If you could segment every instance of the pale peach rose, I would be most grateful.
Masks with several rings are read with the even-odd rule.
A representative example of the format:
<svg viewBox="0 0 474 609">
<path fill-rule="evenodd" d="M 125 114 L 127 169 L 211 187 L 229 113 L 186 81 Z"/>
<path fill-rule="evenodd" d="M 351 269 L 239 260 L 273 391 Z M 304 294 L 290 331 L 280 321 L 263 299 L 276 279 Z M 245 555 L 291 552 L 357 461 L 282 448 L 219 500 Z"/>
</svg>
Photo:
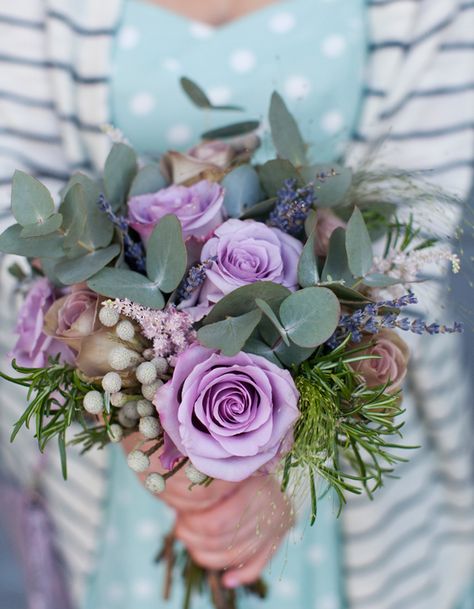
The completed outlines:
<svg viewBox="0 0 474 609">
<path fill-rule="evenodd" d="M 317 209 L 316 217 L 315 242 L 315 251 L 318 256 L 326 257 L 328 253 L 330 237 L 336 228 L 346 228 L 347 224 L 330 210 L 325 208 Z"/>
<path fill-rule="evenodd" d="M 360 374 L 369 388 L 380 386 L 389 383 L 387 389 L 387 393 L 395 393 L 401 389 L 402 384 L 407 372 L 407 366 L 409 358 L 409 350 L 407 345 L 396 332 L 388 329 L 383 329 L 376 335 L 365 336 L 359 346 L 367 345 L 367 349 L 361 354 L 377 356 L 377 358 L 358 361 L 351 364 L 354 370 Z"/>
</svg>

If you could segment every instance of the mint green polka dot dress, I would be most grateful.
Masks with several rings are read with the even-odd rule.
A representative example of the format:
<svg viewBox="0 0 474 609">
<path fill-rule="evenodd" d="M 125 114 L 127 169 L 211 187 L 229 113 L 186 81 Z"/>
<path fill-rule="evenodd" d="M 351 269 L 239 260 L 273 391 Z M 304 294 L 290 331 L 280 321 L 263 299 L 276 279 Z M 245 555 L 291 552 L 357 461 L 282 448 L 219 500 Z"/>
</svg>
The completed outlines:
<svg viewBox="0 0 474 609">
<path fill-rule="evenodd" d="M 115 68 L 111 84 L 112 121 L 141 153 L 157 155 L 170 148 L 183 150 L 196 143 L 201 133 L 214 127 L 253 118 L 263 119 L 262 147 L 258 159 L 263 160 L 273 153 L 265 121 L 271 92 L 277 88 L 298 120 L 314 160 L 329 161 L 339 157 L 357 121 L 361 97 L 366 45 L 364 0 L 297 0 L 277 2 L 222 27 L 214 28 L 190 20 L 154 5 L 135 0 L 128 0 L 125 7 L 115 49 Z M 158 500 L 146 492 L 129 469 L 119 448 L 110 449 L 110 479 L 106 523 L 98 564 L 90 583 L 83 609 L 182 609 L 183 586 L 175 586 L 172 598 L 166 604 L 162 599 L 163 566 L 153 563 L 162 535 L 167 533 L 173 522 L 172 513 Z M 340 553 L 339 530 L 334 499 L 329 495 L 320 501 L 316 526 L 309 528 L 307 514 L 301 512 L 298 524 L 264 573 L 270 587 L 269 598 L 264 602 L 245 595 L 239 602 L 240 609 L 343 609 L 345 605 Z M 202 86 L 214 104 L 235 104 L 246 108 L 244 112 L 204 112 L 194 107 L 179 88 L 179 76 L 189 76 Z M 192 609 L 211 609 L 208 598 L 197 598 Z"/>
</svg>

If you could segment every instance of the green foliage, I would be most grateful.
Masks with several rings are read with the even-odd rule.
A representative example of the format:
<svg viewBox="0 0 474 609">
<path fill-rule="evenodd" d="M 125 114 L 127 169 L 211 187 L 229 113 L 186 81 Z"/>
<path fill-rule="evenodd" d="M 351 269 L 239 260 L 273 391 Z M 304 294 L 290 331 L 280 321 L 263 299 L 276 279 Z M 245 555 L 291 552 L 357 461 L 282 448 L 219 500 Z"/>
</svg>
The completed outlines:
<svg viewBox="0 0 474 609">
<path fill-rule="evenodd" d="M 232 111 L 243 111 L 242 107 L 234 105 L 213 105 L 207 95 L 202 88 L 190 79 L 186 77 L 181 77 L 180 83 L 183 90 L 195 106 L 202 109 L 206 109 Z"/>
<path fill-rule="evenodd" d="M 113 209 L 117 210 L 124 204 L 133 181 L 137 172 L 137 158 L 133 149 L 122 143 L 116 143 L 113 146 L 106 160 L 104 170 L 104 183 L 105 193 Z"/>
<path fill-rule="evenodd" d="M 44 451 L 46 445 L 54 438 L 58 439 L 63 476 L 67 479 L 66 440 L 66 433 L 73 422 L 79 422 L 86 433 L 88 428 L 83 416 L 82 403 L 84 395 L 94 387 L 84 382 L 79 378 L 76 370 L 67 365 L 59 364 L 59 358 L 55 358 L 46 368 L 29 368 L 18 366 L 14 360 L 12 364 L 14 370 L 21 376 L 13 378 L 0 372 L 0 377 L 28 389 L 28 406 L 19 419 L 15 424 L 11 437 L 12 442 L 22 427 L 30 428 L 30 424 L 34 423 L 35 433 L 40 451 Z"/>
<path fill-rule="evenodd" d="M 125 269 L 112 268 L 106 267 L 86 282 L 93 291 L 111 298 L 127 298 L 145 306 L 156 309 L 161 309 L 165 305 L 163 296 L 156 283 L 138 273 Z"/>
<path fill-rule="evenodd" d="M 44 224 L 55 212 L 54 202 L 47 188 L 40 182 L 36 179 L 21 171 L 17 170 L 14 174 L 12 184 L 12 192 L 11 197 L 12 213 L 19 224 L 23 226 L 40 225 Z"/>
<path fill-rule="evenodd" d="M 271 305 L 279 305 L 282 300 L 290 294 L 290 291 L 284 286 L 270 282 L 256 282 L 238 288 L 225 296 L 215 305 L 203 321 L 204 325 L 211 324 L 231 316 L 235 317 L 256 309 L 257 307 L 255 300 L 259 298 Z"/>
<path fill-rule="evenodd" d="M 262 190 L 261 192 L 259 177 L 255 169 L 250 165 L 240 165 L 227 174 L 223 179 L 221 183 L 225 190 L 224 205 L 228 216 L 232 218 L 238 218 L 246 210 L 258 203 L 262 198 Z"/>
<path fill-rule="evenodd" d="M 283 483 L 283 489 L 287 488 L 291 478 L 303 474 L 305 486 L 308 481 L 312 488 L 313 514 L 316 514 L 317 494 L 314 481 L 319 477 L 335 489 L 342 508 L 346 491 L 359 494 L 365 490 L 369 496 L 383 484 L 384 476 L 391 474 L 395 463 L 406 460 L 393 450 L 413 448 L 397 444 L 394 439 L 401 436 L 402 423 L 396 421 L 402 413 L 399 395 L 386 393 L 386 387 L 368 388 L 350 366 L 353 362 L 370 357 L 359 354 L 361 349 L 348 349 L 348 339 L 335 350 L 325 355 L 320 348 L 311 358 L 300 365 L 293 376 L 300 395 L 299 405 L 301 413 L 294 430 L 294 445 L 285 460 Z"/>
<path fill-rule="evenodd" d="M 284 328 L 288 336 L 296 345 L 306 348 L 314 348 L 323 343 L 331 337 L 337 327 L 340 316 L 340 307 L 339 302 L 335 295 L 328 289 L 319 287 L 309 287 L 292 293 L 281 303 L 279 313 Z"/>
<path fill-rule="evenodd" d="M 6 229 L 0 236 L 0 251 L 9 254 L 15 254 L 31 258 L 35 257 L 60 258 L 64 255 L 63 244 L 63 236 L 56 233 L 44 236 L 31 238 L 22 238 L 21 233 L 23 229 L 20 224 L 14 224 Z"/>
<path fill-rule="evenodd" d="M 314 165 L 309 167 L 305 167 L 300 170 L 305 183 L 314 182 L 314 190 L 316 198 L 316 204 L 318 207 L 329 208 L 343 205 L 351 187 L 353 174 L 351 168 L 342 166 L 335 164 L 330 165 Z"/>
<path fill-rule="evenodd" d="M 296 179 L 298 187 L 304 185 L 300 175 L 292 163 L 285 159 L 275 159 L 268 161 L 259 167 L 258 171 L 262 186 L 269 197 L 275 197 L 283 185 L 283 182 L 288 179 Z"/>
<path fill-rule="evenodd" d="M 244 211 L 240 217 L 241 220 L 250 219 L 261 219 L 264 217 L 268 216 L 275 206 L 276 198 L 272 197 L 255 204 Z"/>
<path fill-rule="evenodd" d="M 138 171 L 134 179 L 130 188 L 129 197 L 156 192 L 166 186 L 166 182 L 165 179 L 161 173 L 158 165 L 154 164 L 148 164 Z"/>
<path fill-rule="evenodd" d="M 349 267 L 349 263 L 345 245 L 346 243 L 346 232 L 342 227 L 338 227 L 332 232 L 329 242 L 328 254 L 322 272 L 322 280 L 325 282 L 335 282 L 339 281 L 350 286 L 355 282 Z"/>
<path fill-rule="evenodd" d="M 318 263 L 315 248 L 316 244 L 315 241 L 315 234 L 314 229 L 310 234 L 305 244 L 298 263 L 298 281 L 301 287 L 308 287 L 316 285 L 319 281 Z"/>
<path fill-rule="evenodd" d="M 235 355 L 244 348 L 245 343 L 261 320 L 262 314 L 260 310 L 257 309 L 236 317 L 227 317 L 226 319 L 204 326 L 198 330 L 198 339 L 201 344 L 210 348 L 219 349 L 224 355 L 229 356 Z"/>
<path fill-rule="evenodd" d="M 269 116 L 269 121 L 273 142 L 279 157 L 288 160 L 296 166 L 302 166 L 306 164 L 306 146 L 302 137 L 295 119 L 289 111 L 283 99 L 277 92 L 273 92 L 270 105 Z"/>
<path fill-rule="evenodd" d="M 290 342 L 287 333 L 285 329 L 282 325 L 276 314 L 270 305 L 265 301 L 259 298 L 255 298 L 255 302 L 257 306 L 262 312 L 271 325 L 272 330 L 276 330 L 277 333 L 281 338 L 285 344 L 285 345 L 290 346 Z M 264 337 L 265 336 L 265 332 L 264 328 L 259 329 Z"/>
<path fill-rule="evenodd" d="M 63 220 L 62 215 L 58 213 L 55 213 L 43 221 L 34 224 L 24 225 L 20 235 L 23 238 L 29 238 L 48 235 L 55 232 L 59 229 L 61 225 Z"/>
<path fill-rule="evenodd" d="M 181 223 L 175 215 L 167 214 L 160 221 L 153 231 L 147 243 L 147 248 L 146 269 L 148 278 L 158 286 L 163 292 L 168 293 L 172 292 L 179 284 L 185 273 L 187 262 L 187 253 L 182 234 Z"/>
<path fill-rule="evenodd" d="M 85 281 L 97 273 L 120 254 L 120 246 L 117 244 L 113 244 L 105 248 L 89 252 L 82 256 L 77 257 L 70 260 L 64 259 L 55 266 L 54 271 L 61 282 L 65 285 L 70 285 Z"/>
<path fill-rule="evenodd" d="M 235 137 L 253 132 L 260 126 L 260 122 L 256 120 L 249 120 L 236 123 L 206 131 L 201 135 L 202 139 L 206 140 L 223 139 Z"/>
<path fill-rule="evenodd" d="M 349 268 L 354 277 L 364 277 L 370 271 L 373 261 L 372 245 L 369 233 L 362 215 L 359 209 L 355 207 L 347 226 L 346 233 L 346 248 Z"/>
</svg>

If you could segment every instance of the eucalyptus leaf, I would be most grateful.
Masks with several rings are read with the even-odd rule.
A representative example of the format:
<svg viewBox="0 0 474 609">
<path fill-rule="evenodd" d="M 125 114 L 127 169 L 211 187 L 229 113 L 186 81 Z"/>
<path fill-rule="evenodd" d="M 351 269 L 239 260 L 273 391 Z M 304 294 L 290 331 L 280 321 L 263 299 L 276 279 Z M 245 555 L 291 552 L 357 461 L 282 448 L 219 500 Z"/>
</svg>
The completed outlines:
<svg viewBox="0 0 474 609">
<path fill-rule="evenodd" d="M 240 217 L 241 220 L 249 219 L 254 218 L 259 218 L 268 215 L 273 209 L 277 198 L 273 197 L 260 202 L 247 209 Z"/>
<path fill-rule="evenodd" d="M 56 265 L 54 272 L 62 283 L 66 285 L 70 285 L 82 282 L 90 278 L 102 269 L 116 257 L 120 252 L 120 246 L 116 243 L 106 248 L 97 250 L 72 260 L 63 260 Z"/>
<path fill-rule="evenodd" d="M 282 97 L 277 92 L 273 92 L 271 100 L 269 115 L 269 120 L 272 138 L 279 157 L 286 159 L 297 166 L 303 166 L 306 162 L 306 147 L 295 119 L 289 111 Z"/>
<path fill-rule="evenodd" d="M 300 347 L 313 348 L 323 343 L 331 337 L 338 324 L 340 316 L 340 304 L 333 292 L 325 288 L 317 287 L 309 287 L 293 293 L 284 300 L 280 307 L 280 318 L 287 333 L 291 340 Z"/>
<path fill-rule="evenodd" d="M 281 368 L 283 367 L 282 364 L 275 354 L 271 347 L 270 347 L 262 341 L 255 338 L 251 338 L 245 343 L 244 352 L 250 353 L 261 356 Z"/>
<path fill-rule="evenodd" d="M 28 238 L 48 235 L 57 231 L 60 227 L 62 223 L 62 215 L 58 213 L 55 213 L 44 221 L 36 224 L 26 225 L 23 228 L 21 232 L 21 237 Z"/>
<path fill-rule="evenodd" d="M 361 212 L 356 206 L 347 225 L 346 234 L 346 248 L 349 267 L 354 277 L 364 277 L 370 271 L 373 261 L 373 255 L 371 239 Z"/>
<path fill-rule="evenodd" d="M 138 171 L 133 181 L 130 189 L 129 196 L 135 196 L 143 194 L 153 193 L 167 186 L 166 180 L 162 174 L 161 174 L 159 166 L 155 164 L 148 164 Z"/>
<path fill-rule="evenodd" d="M 9 254 L 14 254 L 30 258 L 38 257 L 57 258 L 64 256 L 63 243 L 63 237 L 57 233 L 49 235 L 31 238 L 22 238 L 21 235 L 23 228 L 20 224 L 16 224 L 7 228 L 0 236 L 0 251 Z"/>
<path fill-rule="evenodd" d="M 224 206 L 229 217 L 234 218 L 238 218 L 248 208 L 250 208 L 260 201 L 262 196 L 259 177 L 255 169 L 250 165 L 240 165 L 225 176 L 221 183 L 225 190 L 224 202 Z"/>
<path fill-rule="evenodd" d="M 376 273 L 372 273 L 364 277 L 362 282 L 365 286 L 372 287 L 387 287 L 403 283 L 403 279 L 392 277 L 387 275 Z"/>
<path fill-rule="evenodd" d="M 298 266 L 298 282 L 303 287 L 313 286 L 318 283 L 319 279 L 318 264 L 315 248 L 315 232 L 313 231 L 308 238 L 299 259 Z"/>
<path fill-rule="evenodd" d="M 148 278 L 159 286 L 163 292 L 170 293 L 178 286 L 185 273 L 187 264 L 187 251 L 183 238 L 181 225 L 177 217 L 171 214 L 167 214 L 160 221 L 153 231 L 147 243 L 146 269 Z"/>
<path fill-rule="evenodd" d="M 46 187 L 38 180 L 21 171 L 17 170 L 14 174 L 12 182 L 11 202 L 13 215 L 19 224 L 26 226 L 34 224 L 44 223 L 55 211 L 54 202 L 51 195 Z"/>
<path fill-rule="evenodd" d="M 302 168 L 301 173 L 306 183 L 313 181 L 317 207 L 335 207 L 342 204 L 352 184 L 353 173 L 350 168 L 334 164 L 331 165 L 318 165 Z"/>
<path fill-rule="evenodd" d="M 338 298 L 341 302 L 346 303 L 358 303 L 356 304 L 366 303 L 368 304 L 373 301 L 356 290 L 346 286 L 341 283 L 333 282 L 334 283 L 328 282 L 330 283 L 321 283 L 320 286 L 325 287 L 331 290 Z"/>
<path fill-rule="evenodd" d="M 273 351 L 275 355 L 286 368 L 294 365 L 298 365 L 310 357 L 314 352 L 315 348 L 301 347 L 290 340 L 290 346 L 285 345 L 281 340 L 275 347 Z"/>
<path fill-rule="evenodd" d="M 304 226 L 305 228 L 305 233 L 308 238 L 314 230 L 315 230 L 317 221 L 317 214 L 316 210 L 312 209 L 310 209 L 305 220 Z"/>
<path fill-rule="evenodd" d="M 207 131 L 201 135 L 202 139 L 209 140 L 218 139 L 222 139 L 240 136 L 254 131 L 259 128 L 260 122 L 256 120 L 249 120 L 232 124 Z"/>
<path fill-rule="evenodd" d="M 284 328 L 280 322 L 277 316 L 270 305 L 265 301 L 259 298 L 255 300 L 257 306 L 271 323 L 273 327 L 277 331 L 281 338 L 288 347 L 290 344 L 287 334 Z"/>
<path fill-rule="evenodd" d="M 128 299 L 145 306 L 156 309 L 161 309 L 165 305 L 163 296 L 156 284 L 138 273 L 129 270 L 112 268 L 107 267 L 102 270 L 87 282 L 88 286 L 97 293 L 112 298 L 117 298 Z"/>
<path fill-rule="evenodd" d="M 256 282 L 241 287 L 234 290 L 225 296 L 218 302 L 214 306 L 208 315 L 204 318 L 203 323 L 205 325 L 217 322 L 229 316 L 235 317 L 256 309 L 255 299 L 259 298 L 271 305 L 280 302 L 291 293 L 289 289 L 281 285 L 270 282 Z"/>
<path fill-rule="evenodd" d="M 260 310 L 254 310 L 237 317 L 230 317 L 218 322 L 204 326 L 198 330 L 197 334 L 199 342 L 203 345 L 215 349 L 219 349 L 225 356 L 233 356 L 242 350 L 246 342 L 260 321 L 262 314 Z"/>
<path fill-rule="evenodd" d="M 72 256 L 83 255 L 85 251 L 90 251 L 108 246 L 112 240 L 114 228 L 111 222 L 98 206 L 100 191 L 98 184 L 83 174 L 77 172 L 71 179 L 65 193 L 64 200 L 59 210 L 63 215 L 63 227 L 67 234 L 66 241 L 68 250 L 74 248 L 74 252 L 69 252 Z"/>
<path fill-rule="evenodd" d="M 109 202 L 114 210 L 119 209 L 125 202 L 133 180 L 137 172 L 137 160 L 136 155 L 132 148 L 122 143 L 115 143 L 112 148 L 106 160 L 104 170 L 104 181 L 105 193 Z"/>
<path fill-rule="evenodd" d="M 349 264 L 345 245 L 346 241 L 346 237 L 345 230 L 340 227 L 335 229 L 331 235 L 329 242 L 328 253 L 323 269 L 321 277 L 324 282 L 342 281 L 349 285 L 353 285 L 354 279 L 349 268 Z"/>
<path fill-rule="evenodd" d="M 258 170 L 259 175 L 262 186 L 269 197 L 275 197 L 280 189 L 281 189 L 285 180 L 290 179 L 295 179 L 297 183 L 297 186 L 304 186 L 300 175 L 290 161 L 283 159 L 275 159 L 265 162 Z"/>
<path fill-rule="evenodd" d="M 193 103 L 198 107 L 203 109 L 224 110 L 240 111 L 244 110 L 240 106 L 228 105 L 214 105 L 210 100 L 202 88 L 190 79 L 186 77 L 182 77 L 180 80 L 181 87 Z"/>
</svg>

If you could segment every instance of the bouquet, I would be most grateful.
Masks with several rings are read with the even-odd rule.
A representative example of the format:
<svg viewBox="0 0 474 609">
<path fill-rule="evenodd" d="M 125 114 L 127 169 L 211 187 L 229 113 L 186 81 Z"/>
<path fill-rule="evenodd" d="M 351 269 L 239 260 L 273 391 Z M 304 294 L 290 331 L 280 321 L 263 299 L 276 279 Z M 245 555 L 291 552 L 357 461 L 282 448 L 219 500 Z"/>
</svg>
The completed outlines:
<svg viewBox="0 0 474 609">
<path fill-rule="evenodd" d="M 158 160 L 142 161 L 128 144 L 120 140 L 112 146 L 100 180 L 76 172 L 60 194 L 59 208 L 44 185 L 19 170 L 13 177 L 12 212 L 17 222 L 0 236 L 0 251 L 26 257 L 29 267 L 12 266 L 26 294 L 19 318 L 12 365 L 18 376 L 1 376 L 28 389 L 28 404 L 13 430 L 12 441 L 22 426 L 32 426 L 41 452 L 52 438 L 58 439 L 64 478 L 67 474 L 67 444 L 80 444 L 84 451 L 118 442 L 134 432 L 141 439 L 127 457 L 134 472 L 146 472 L 146 487 L 156 495 L 164 491 L 168 479 L 183 467 L 191 487 L 211 484 L 214 479 L 237 482 L 253 476 L 279 476 L 283 494 L 307 493 L 311 502 L 311 525 L 316 521 L 318 497 L 333 487 L 343 507 L 346 492 L 373 494 L 400 459 L 403 408 L 401 388 L 409 366 L 409 350 L 400 333 L 438 334 L 462 331 L 459 323 L 449 326 L 432 323 L 413 315 L 417 301 L 414 290 L 426 263 L 449 261 L 457 272 L 460 260 L 426 236 L 409 211 L 414 199 L 449 198 L 401 171 L 354 171 L 340 164 L 312 164 L 299 128 L 278 93 L 273 94 L 268 116 L 276 157 L 260 165 L 251 160 L 259 142 L 255 131 L 259 122 L 238 123 L 203 134 L 203 141 L 186 154 L 169 151 Z M 188 604 L 194 592 L 208 582 L 216 608 L 235 606 L 236 592 L 222 587 L 219 574 L 201 569 L 185 551 L 182 557 Z M 198 107 L 212 107 L 201 88 L 185 78 L 182 86 Z M 174 567 L 174 539 L 170 534 L 160 555 Z M 160 454 L 161 471 L 150 471 L 150 456 Z M 255 582 L 248 590 L 264 596 L 264 582 Z"/>
</svg>

